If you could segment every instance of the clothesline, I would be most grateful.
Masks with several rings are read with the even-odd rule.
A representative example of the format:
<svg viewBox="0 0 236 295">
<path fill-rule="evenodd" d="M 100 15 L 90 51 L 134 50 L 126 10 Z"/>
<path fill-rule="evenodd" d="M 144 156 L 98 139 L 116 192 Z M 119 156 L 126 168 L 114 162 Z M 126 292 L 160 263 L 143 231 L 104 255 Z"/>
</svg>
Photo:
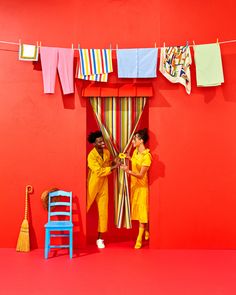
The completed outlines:
<svg viewBox="0 0 236 295">
<path fill-rule="evenodd" d="M 196 45 L 194 41 L 191 45 L 187 42 L 185 46 L 176 46 L 166 47 L 164 42 L 164 47 L 160 47 L 160 61 L 159 70 L 170 82 L 182 84 L 186 89 L 187 94 L 191 94 L 191 83 L 190 66 L 192 62 L 190 46 L 194 47 L 194 56 L 196 67 L 197 84 L 199 87 L 208 86 L 220 86 L 224 81 L 221 53 L 219 44 L 231 43 L 235 43 L 236 40 L 227 40 L 219 42 L 217 38 L 216 42 Z M 111 50 L 117 50 L 116 54 L 117 58 L 117 70 L 118 78 L 153 78 L 157 77 L 158 47 L 148 48 L 135 48 L 131 50 L 126 48 L 119 50 L 116 44 L 116 49 L 112 49 L 110 44 L 110 49 L 81 49 L 79 44 L 78 48 L 80 57 L 77 62 L 76 78 L 86 80 L 101 82 L 107 82 L 109 73 L 113 72 L 112 59 L 112 54 Z M 0 41 L 0 43 L 18 45 L 19 47 L 19 60 L 30 61 L 37 61 L 40 46 L 40 56 L 44 81 L 44 93 L 54 93 L 55 84 L 50 84 L 50 81 L 54 81 L 54 74 L 58 68 L 59 73 L 64 94 L 74 93 L 73 75 L 74 59 L 74 50 L 73 43 L 71 48 L 65 48 L 46 46 L 42 46 L 41 42 L 37 41 L 37 45 L 23 44 L 19 38 L 19 42 Z M 210 65 L 206 66 L 206 58 L 209 59 L 209 55 L 212 59 Z M 51 71 L 51 67 L 53 67 L 54 71 Z M 53 77 L 49 76 L 53 72 Z"/>
<path fill-rule="evenodd" d="M 21 42 L 17 42 L 3 41 L 0 40 L 0 43 L 5 44 L 16 45 L 20 46 L 22 44 Z M 222 41 L 218 41 L 218 39 L 215 41 L 220 44 L 235 43 L 236 43 L 236 40 L 230 40 Z M 158 46 L 157 48 L 156 43 L 154 44 L 154 48 L 156 48 L 160 49 L 164 47 L 171 47 L 173 46 L 166 46 L 164 42 L 162 47 Z M 191 43 L 189 46 L 190 47 L 194 47 L 196 45 L 201 45 L 208 44 L 210 43 L 199 44 L 195 44 L 194 40 L 192 45 Z M 110 49 L 115 51 L 120 48 L 118 48 L 118 44 L 116 44 L 116 48 L 112 48 L 112 47 L 110 44 Z M 72 43 L 72 49 L 74 50 L 78 50 L 80 49 L 80 45 L 78 45 L 78 48 L 74 48 L 74 46 Z M 39 47 L 43 46 L 41 44 L 41 41 L 39 45 L 38 46 L 38 41 L 37 43 L 38 47 Z"/>
</svg>

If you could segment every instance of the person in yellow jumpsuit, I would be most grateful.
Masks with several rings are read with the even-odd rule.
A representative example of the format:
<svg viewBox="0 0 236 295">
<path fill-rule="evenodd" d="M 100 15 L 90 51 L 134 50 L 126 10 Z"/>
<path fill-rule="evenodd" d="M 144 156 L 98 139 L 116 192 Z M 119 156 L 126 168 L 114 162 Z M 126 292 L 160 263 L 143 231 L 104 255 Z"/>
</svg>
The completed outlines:
<svg viewBox="0 0 236 295">
<path fill-rule="evenodd" d="M 148 222 L 149 200 L 148 175 L 148 171 L 152 160 L 151 155 L 149 149 L 145 148 L 145 144 L 148 140 L 148 136 L 147 129 L 143 129 L 136 132 L 134 135 L 132 142 L 133 146 L 135 149 L 131 158 L 132 168 L 130 171 L 128 165 L 123 165 L 119 166 L 128 174 L 131 175 L 131 220 L 139 220 L 139 232 L 136 241 L 135 245 L 135 249 L 138 249 L 142 247 L 142 239 L 144 231 L 145 233 L 145 240 L 149 240 Z M 129 160 L 130 158 L 128 155 L 127 157 Z"/>
<path fill-rule="evenodd" d="M 108 215 L 108 175 L 111 174 L 112 170 L 119 166 L 118 160 L 117 162 L 112 162 L 110 156 L 110 152 L 106 149 L 103 137 L 101 131 L 97 131 L 89 134 L 88 139 L 89 143 L 93 144 L 94 148 L 90 152 L 87 159 L 88 161 L 88 167 L 89 169 L 87 182 L 88 180 L 87 206 L 87 213 L 94 201 L 96 201 L 98 210 L 98 238 L 96 242 L 98 248 L 105 248 L 104 240 L 102 238 L 102 234 L 107 231 Z"/>
</svg>

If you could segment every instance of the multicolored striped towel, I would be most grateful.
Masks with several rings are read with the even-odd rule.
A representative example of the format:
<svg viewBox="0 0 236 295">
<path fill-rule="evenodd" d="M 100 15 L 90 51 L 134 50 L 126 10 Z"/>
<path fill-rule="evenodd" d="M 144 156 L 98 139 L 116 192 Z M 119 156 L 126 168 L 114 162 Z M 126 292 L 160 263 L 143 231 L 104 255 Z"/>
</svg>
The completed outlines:
<svg viewBox="0 0 236 295">
<path fill-rule="evenodd" d="M 37 61 L 38 59 L 38 46 L 26 44 L 20 44 L 19 49 L 19 60 L 30 61 Z"/>
<path fill-rule="evenodd" d="M 79 49 L 79 53 L 80 59 L 78 65 L 77 78 L 81 79 L 94 81 L 107 82 L 108 78 L 108 73 L 112 72 L 113 71 L 112 60 L 112 50 L 110 49 Z"/>
</svg>

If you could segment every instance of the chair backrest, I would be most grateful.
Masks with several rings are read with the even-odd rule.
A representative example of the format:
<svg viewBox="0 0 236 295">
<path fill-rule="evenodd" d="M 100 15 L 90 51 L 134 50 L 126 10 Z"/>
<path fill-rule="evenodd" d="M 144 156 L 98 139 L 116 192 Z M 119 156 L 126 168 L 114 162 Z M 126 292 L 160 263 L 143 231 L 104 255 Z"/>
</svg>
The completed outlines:
<svg viewBox="0 0 236 295">
<path fill-rule="evenodd" d="M 50 192 L 48 198 L 48 221 L 51 221 L 58 217 L 60 218 L 63 216 L 66 220 L 66 217 L 70 221 L 72 221 L 72 192 L 69 192 L 61 190 L 57 190 L 57 191 Z"/>
</svg>

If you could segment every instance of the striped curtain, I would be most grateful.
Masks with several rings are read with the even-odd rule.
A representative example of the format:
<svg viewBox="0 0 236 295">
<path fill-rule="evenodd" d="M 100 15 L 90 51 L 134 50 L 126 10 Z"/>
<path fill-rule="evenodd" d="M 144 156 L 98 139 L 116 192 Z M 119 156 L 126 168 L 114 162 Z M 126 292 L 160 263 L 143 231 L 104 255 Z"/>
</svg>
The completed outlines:
<svg viewBox="0 0 236 295">
<path fill-rule="evenodd" d="M 134 98 L 129 97 L 125 98 L 117 98 L 113 97 L 107 98 L 93 97 L 89 99 L 96 117 L 96 119 L 101 130 L 102 131 L 105 142 L 113 157 L 117 156 L 119 152 L 125 153 L 132 147 L 130 146 L 133 135 L 136 130 L 146 103 L 146 97 L 140 97 Z M 114 179 L 115 217 L 115 224 L 117 228 L 125 227 L 131 229 L 130 203 L 127 174 L 123 170 L 119 169 L 114 174 Z"/>
</svg>

